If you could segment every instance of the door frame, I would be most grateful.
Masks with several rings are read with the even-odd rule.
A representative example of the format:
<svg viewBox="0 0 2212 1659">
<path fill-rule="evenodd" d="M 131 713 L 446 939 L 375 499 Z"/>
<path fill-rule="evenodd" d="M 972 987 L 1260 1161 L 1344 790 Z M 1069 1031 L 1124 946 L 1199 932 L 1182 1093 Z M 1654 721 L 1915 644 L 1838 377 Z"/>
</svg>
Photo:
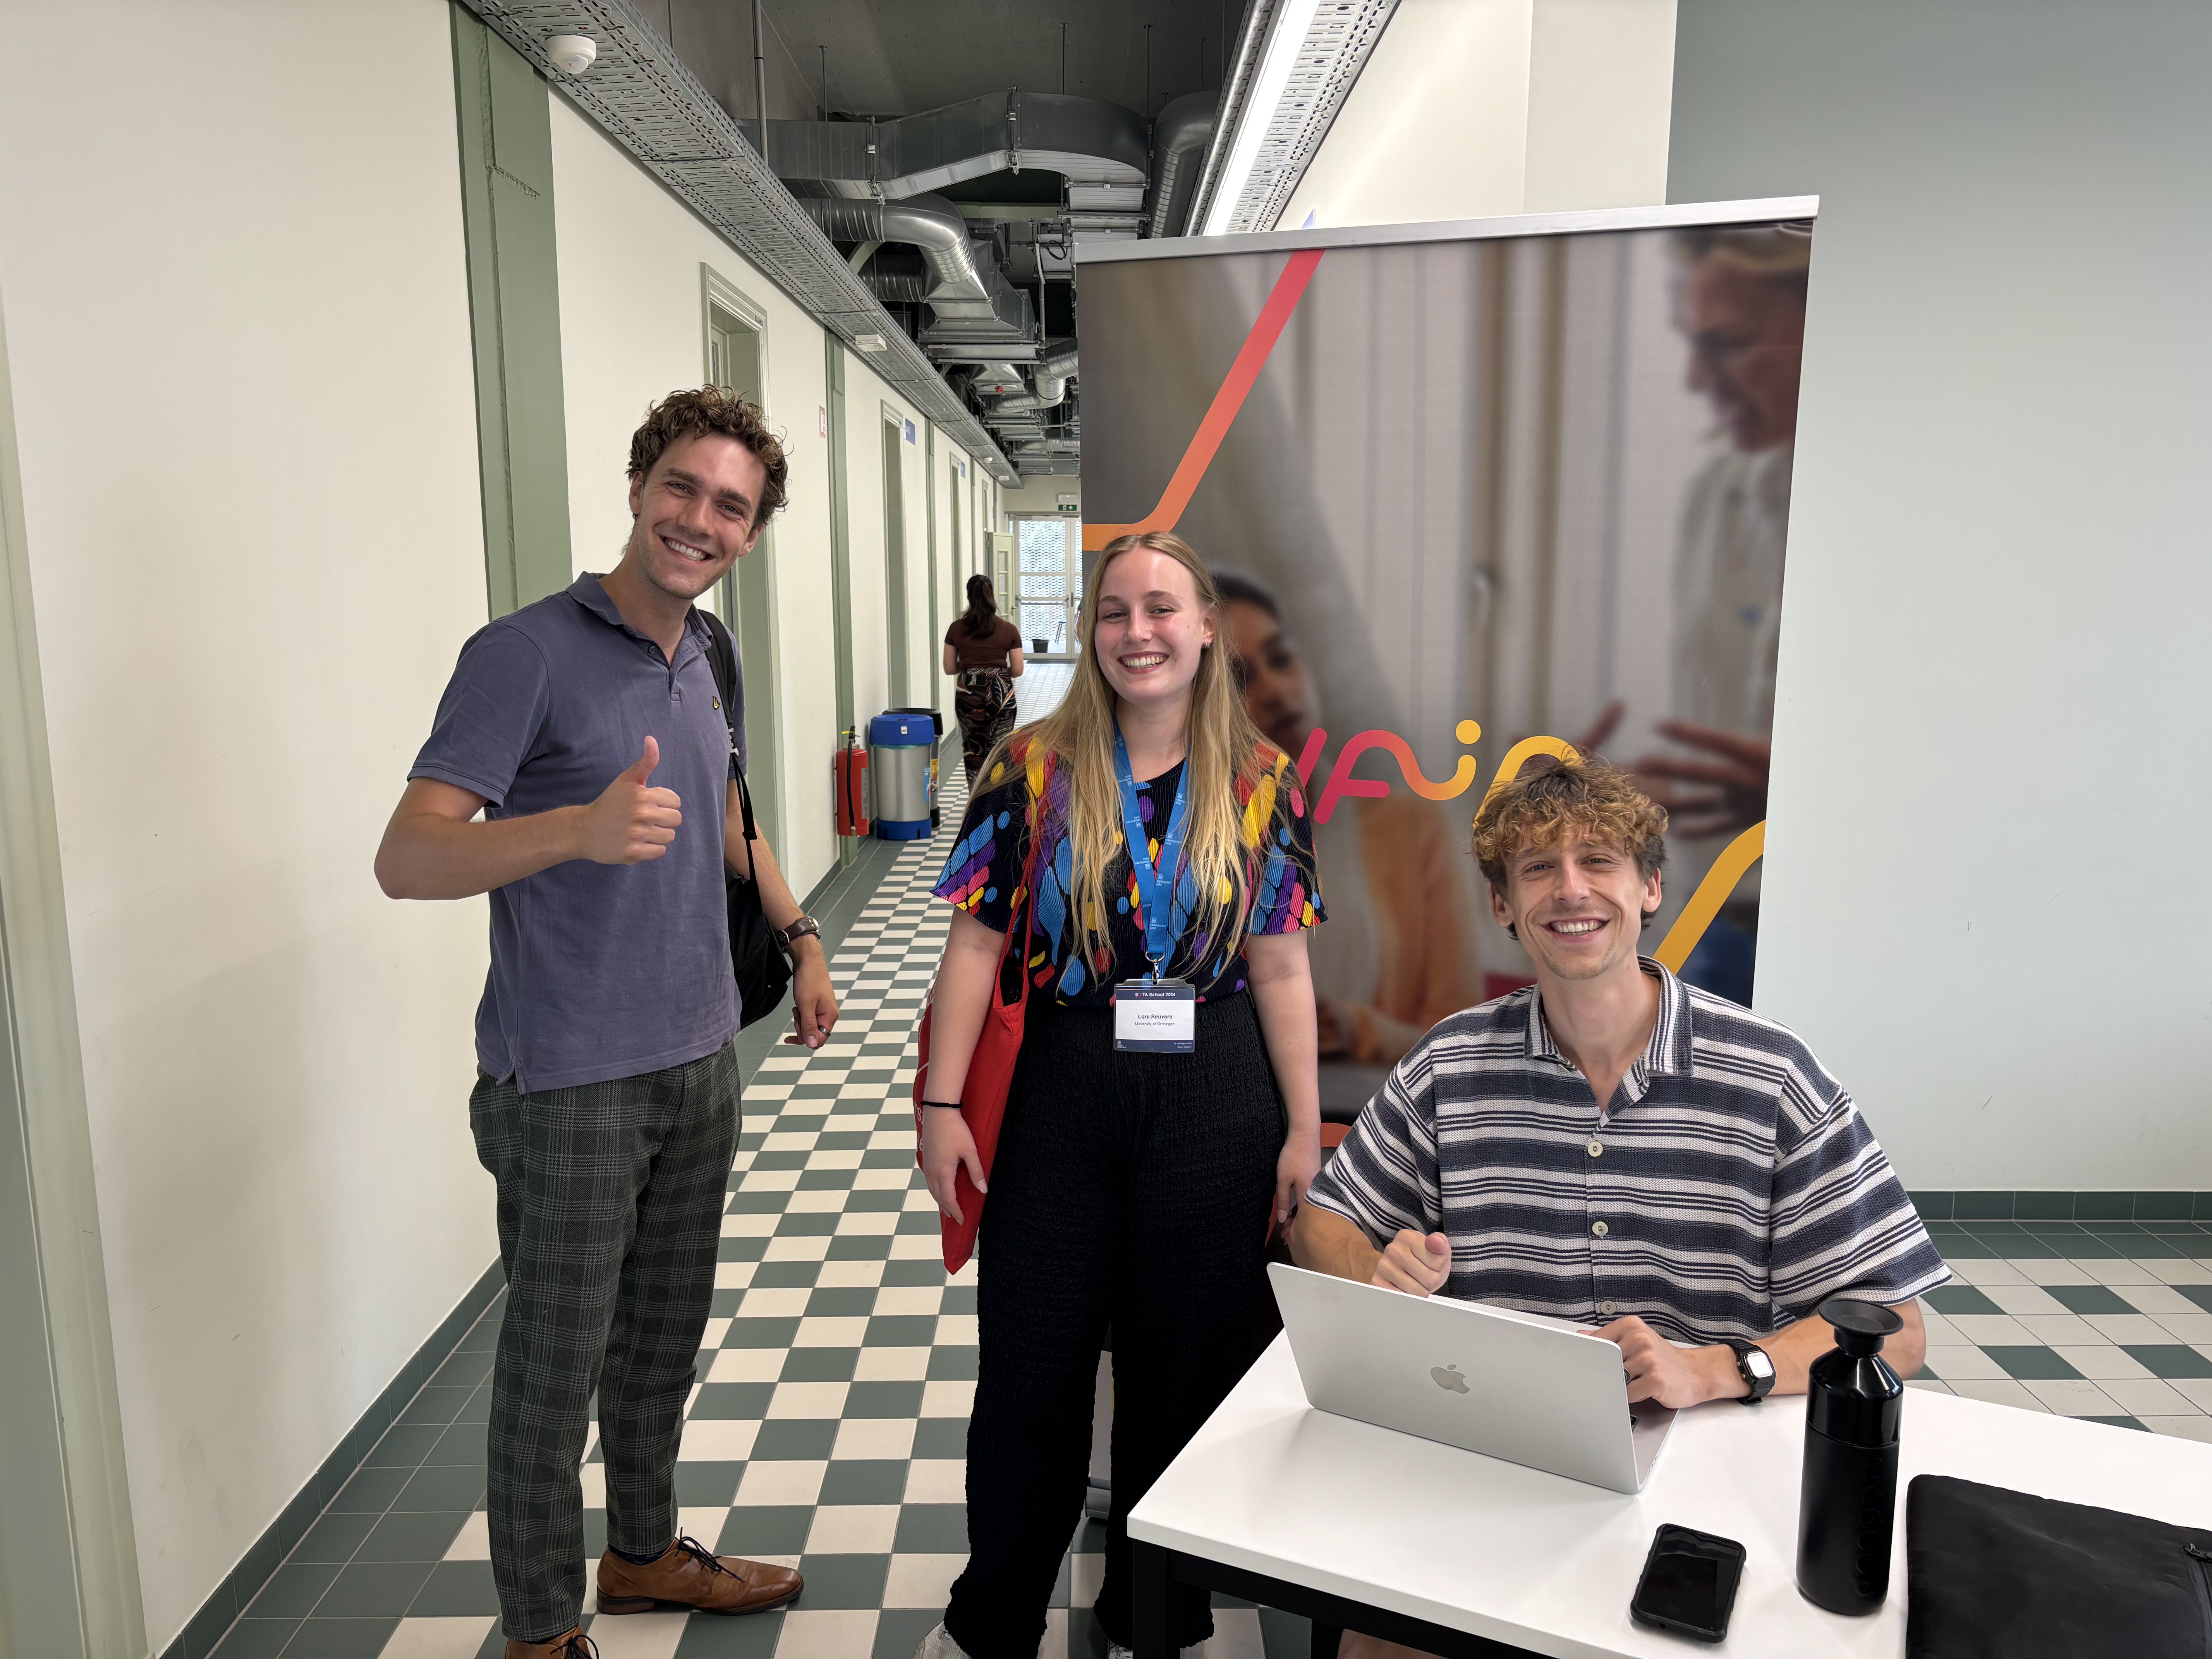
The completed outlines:
<svg viewBox="0 0 2212 1659">
<path fill-rule="evenodd" d="M 0 1425 L 0 1650 L 30 1654 L 144 1655 L 148 1650 L 115 1366 L 22 497 L 4 325 L 0 323 L 0 1395 L 10 1402 Z"/>
<path fill-rule="evenodd" d="M 772 519 L 762 530 L 755 545 L 718 584 L 718 607 L 738 641 L 744 676 L 747 778 L 757 817 L 772 849 L 790 845 L 781 701 L 782 681 L 776 526 Z M 717 312 L 751 339 L 755 387 L 736 387 L 769 416 L 770 343 L 766 307 L 707 263 L 701 263 L 702 375 L 711 380 Z"/>
<path fill-rule="evenodd" d="M 879 434 L 882 444 L 886 677 L 890 708 L 913 707 L 911 662 L 911 586 L 907 554 L 906 486 L 904 470 L 905 430 L 909 416 L 886 399 L 880 404 Z"/>
</svg>

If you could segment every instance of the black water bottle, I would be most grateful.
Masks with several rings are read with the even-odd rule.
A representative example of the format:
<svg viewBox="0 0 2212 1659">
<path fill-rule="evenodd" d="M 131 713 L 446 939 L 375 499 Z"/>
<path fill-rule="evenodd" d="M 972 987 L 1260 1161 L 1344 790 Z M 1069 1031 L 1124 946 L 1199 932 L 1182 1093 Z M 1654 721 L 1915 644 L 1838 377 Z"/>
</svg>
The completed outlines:
<svg viewBox="0 0 2212 1659">
<path fill-rule="evenodd" d="M 1838 1298 L 1821 1304 L 1818 1315 L 1833 1328 L 1838 1345 L 1810 1366 L 1796 1580 L 1802 1594 L 1816 1605 L 1836 1613 L 1856 1615 L 1874 1612 L 1886 1599 L 1889 1580 L 1904 1385 L 1880 1354 L 1885 1339 L 1902 1328 L 1900 1316 L 1887 1306 Z"/>
</svg>

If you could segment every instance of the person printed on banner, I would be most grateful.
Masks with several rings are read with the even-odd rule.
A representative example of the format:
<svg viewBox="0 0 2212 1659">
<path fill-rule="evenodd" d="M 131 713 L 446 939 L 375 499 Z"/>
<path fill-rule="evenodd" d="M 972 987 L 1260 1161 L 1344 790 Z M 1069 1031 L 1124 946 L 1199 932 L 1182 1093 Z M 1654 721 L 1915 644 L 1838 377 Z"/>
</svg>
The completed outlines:
<svg viewBox="0 0 2212 1659">
<path fill-rule="evenodd" d="M 957 907 L 936 987 L 920 1159 L 933 1197 L 957 1221 L 959 1174 L 987 1191 L 979 1237 L 979 1371 L 967 1447 L 969 1559 L 921 1659 L 1035 1659 L 1061 1558 L 1083 1509 L 1098 1356 L 1111 1327 L 1115 1402 L 1106 1565 L 1096 1613 L 1110 1642 L 1127 1645 L 1133 1634 L 1127 1514 L 1246 1369 L 1271 1232 L 1287 1222 L 1320 1167 L 1316 1021 L 1306 932 L 1323 920 L 1304 794 L 1291 758 L 1252 726 L 1227 659 L 1223 599 L 1201 558 L 1178 537 L 1154 533 L 1117 538 L 1102 552 L 1079 620 L 1082 649 L 1063 703 L 993 751 L 936 891 Z M 1028 1025 L 993 1168 L 984 1170 L 957 1103 L 996 986 L 1006 933 L 1030 938 Z M 1195 1646 L 1212 1631 L 1206 1592 L 1183 1589 L 1170 1611 L 1176 1645 Z M 1021 890 L 1035 817 L 1035 891 Z"/>
<path fill-rule="evenodd" d="M 1383 797 L 1340 796 L 1328 823 L 1314 825 L 1317 859 L 1328 878 L 1332 927 L 1313 953 L 1320 1055 L 1376 1066 L 1393 1065 L 1435 1023 L 1480 999 L 1474 896 L 1448 816 L 1433 805 L 1396 789 Z M 1287 630 L 1275 594 L 1251 577 L 1217 567 L 1213 578 L 1224 599 L 1233 671 L 1248 713 L 1267 739 L 1293 757 L 1301 757 L 1319 719 L 1307 663 Z M 1329 778 L 1339 746 L 1332 741 L 1316 759 L 1306 781 L 1316 796 Z M 1352 1111 L 1373 1091 L 1362 1089 Z"/>
<path fill-rule="evenodd" d="M 1674 841 L 1705 844 L 1685 848 L 1679 878 L 1686 894 L 1727 842 L 1766 817 L 1783 580 L 1809 276 L 1810 227 L 1789 226 L 1682 230 L 1670 240 L 1677 266 L 1674 315 L 1689 348 L 1688 386 L 1710 402 L 1725 442 L 1691 483 L 1681 519 L 1674 574 L 1674 708 L 1656 732 L 1689 753 L 1650 755 L 1632 768 L 1655 802 L 1673 816 Z M 1754 866 L 1738 884 L 1681 970 L 1683 980 L 1748 1006 L 1752 995 L 1761 872 Z M 1615 702 L 1576 744 L 1584 755 L 1598 751 L 1627 711 Z"/>
<path fill-rule="evenodd" d="M 993 583 L 980 573 L 967 580 L 968 610 L 950 626 L 943 642 L 943 672 L 956 677 L 956 714 L 962 737 L 963 766 L 971 789 L 984 757 L 1012 732 L 1018 713 L 1014 682 L 1024 671 L 1020 635 L 1016 624 L 999 615 Z"/>
</svg>

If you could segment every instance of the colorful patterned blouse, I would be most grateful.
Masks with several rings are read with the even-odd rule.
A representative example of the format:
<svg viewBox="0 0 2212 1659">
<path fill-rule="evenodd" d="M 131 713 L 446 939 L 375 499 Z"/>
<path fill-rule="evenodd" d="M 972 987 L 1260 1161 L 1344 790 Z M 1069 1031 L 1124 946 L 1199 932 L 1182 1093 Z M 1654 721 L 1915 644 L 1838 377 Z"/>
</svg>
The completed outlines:
<svg viewBox="0 0 2212 1659">
<path fill-rule="evenodd" d="M 1068 775 L 1055 767 L 1042 825 L 1031 994 L 1067 1007 L 1104 1007 L 1115 985 L 1148 972 L 1133 872 L 1125 845 L 1107 870 L 1106 891 L 1116 896 L 1108 925 L 1111 960 L 1090 962 L 1078 948 L 1072 901 L 1073 848 L 1066 836 Z M 1279 750 L 1263 744 L 1258 785 L 1239 784 L 1251 902 L 1247 932 L 1281 934 L 1324 921 L 1307 804 L 1294 768 Z M 1027 853 L 1029 803 L 1043 778 L 1041 761 L 1023 777 L 1004 764 L 981 781 L 935 892 L 999 933 L 1024 925 L 1016 906 Z M 1174 893 L 1176 945 L 1168 971 L 1194 983 L 1200 1000 L 1218 1000 L 1246 990 L 1247 973 L 1242 935 L 1212 939 L 1195 933 L 1196 883 L 1184 870 Z M 1157 834 L 1163 831 L 1182 774 L 1182 764 L 1138 787 L 1140 814 Z"/>
</svg>

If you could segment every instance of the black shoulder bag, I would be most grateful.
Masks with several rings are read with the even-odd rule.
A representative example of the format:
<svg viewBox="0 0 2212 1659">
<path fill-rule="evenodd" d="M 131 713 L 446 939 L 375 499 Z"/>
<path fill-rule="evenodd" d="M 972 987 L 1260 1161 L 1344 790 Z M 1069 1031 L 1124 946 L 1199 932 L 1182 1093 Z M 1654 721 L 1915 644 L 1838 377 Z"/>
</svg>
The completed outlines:
<svg viewBox="0 0 2212 1659">
<path fill-rule="evenodd" d="M 740 875 L 725 860 L 726 899 L 732 963 L 740 998 L 740 1027 L 748 1027 L 778 1010 L 793 978 L 791 964 L 775 941 L 762 907 L 757 884 L 752 878 L 752 847 L 757 826 L 743 766 L 736 766 L 747 856 L 745 874 Z M 738 666 L 734 641 L 725 624 L 710 611 L 700 610 L 709 635 L 708 659 L 729 733 L 731 755 L 734 763 L 738 755 L 734 720 Z"/>
</svg>

